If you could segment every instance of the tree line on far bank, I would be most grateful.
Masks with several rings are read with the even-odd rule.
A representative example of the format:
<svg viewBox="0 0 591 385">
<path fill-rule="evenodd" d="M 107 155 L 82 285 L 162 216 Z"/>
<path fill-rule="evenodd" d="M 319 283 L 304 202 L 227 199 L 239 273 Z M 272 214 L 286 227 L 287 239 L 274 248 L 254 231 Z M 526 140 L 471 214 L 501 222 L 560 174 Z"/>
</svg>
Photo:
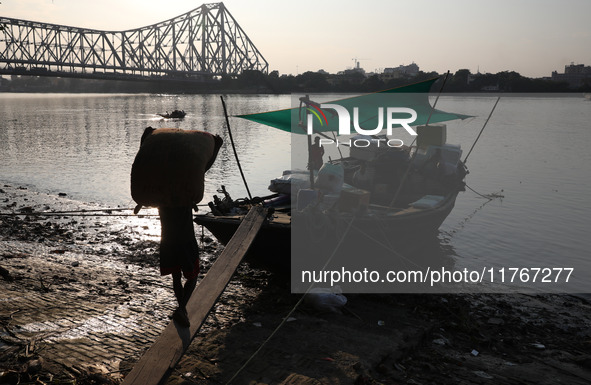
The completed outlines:
<svg viewBox="0 0 591 385">
<path fill-rule="evenodd" d="M 278 72 L 274 71 L 267 75 L 257 71 L 246 71 L 236 79 L 223 79 L 221 83 L 247 88 L 259 87 L 266 88 L 271 92 L 279 93 L 306 92 L 373 92 L 402 86 L 438 77 L 442 78 L 444 75 L 433 72 L 419 72 L 415 77 L 402 77 L 383 81 L 378 74 L 367 77 L 360 73 L 340 75 L 335 75 L 316 72 L 308 72 L 298 75 L 287 75 L 279 76 Z M 472 74 L 468 69 L 462 69 L 449 76 L 445 86 L 443 92 L 542 92 L 591 92 L 591 78 L 586 79 L 581 87 L 571 88 L 567 82 L 560 82 L 545 78 L 531 78 L 525 77 L 514 71 L 505 71 L 494 74 Z"/>
<path fill-rule="evenodd" d="M 360 72 L 349 71 L 345 74 L 330 74 L 319 72 L 307 72 L 297 75 L 279 75 L 278 71 L 273 71 L 268 74 L 257 71 L 245 71 L 237 76 L 218 79 L 209 79 L 203 82 L 185 82 L 162 77 L 154 81 L 127 81 L 46 77 L 42 76 L 15 76 L 10 80 L 0 78 L 0 91 L 11 92 L 87 92 L 90 88 L 97 92 L 161 92 L 184 93 L 269 93 L 280 94 L 309 92 L 310 93 L 373 92 L 402 86 L 438 77 L 440 78 L 432 89 L 439 90 L 443 75 L 433 72 L 421 72 L 412 77 L 400 77 L 385 81 L 378 75 L 366 76 Z M 585 79 L 581 86 L 572 89 L 567 82 L 559 82 L 546 78 L 531 78 L 525 77 L 514 71 L 505 71 L 494 74 L 472 74 L 468 69 L 460 69 L 449 77 L 442 92 L 591 92 L 591 78 Z"/>
</svg>

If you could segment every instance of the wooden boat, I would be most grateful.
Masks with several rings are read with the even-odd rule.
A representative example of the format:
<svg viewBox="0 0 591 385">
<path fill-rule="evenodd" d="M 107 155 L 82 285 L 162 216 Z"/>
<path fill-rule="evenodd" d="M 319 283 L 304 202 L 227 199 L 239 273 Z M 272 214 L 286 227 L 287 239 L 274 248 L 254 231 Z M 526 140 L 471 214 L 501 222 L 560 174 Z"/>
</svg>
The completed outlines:
<svg viewBox="0 0 591 385">
<path fill-rule="evenodd" d="M 432 123 L 464 118 L 468 116 L 448 113 L 432 109 L 428 101 L 428 91 L 434 80 L 406 87 L 399 90 L 424 93 L 421 97 L 415 97 L 406 102 L 407 93 L 396 93 L 391 105 L 411 105 L 418 115 L 417 122 L 431 122 L 418 137 L 417 146 L 412 148 L 380 148 L 379 143 L 384 143 L 384 138 L 374 136 L 369 147 L 351 149 L 351 156 L 326 163 L 318 172 L 316 189 L 298 185 L 298 189 L 293 190 L 299 197 L 292 195 L 287 204 L 277 206 L 276 200 L 255 199 L 234 201 L 222 187 L 223 199 L 214 196 L 214 201 L 209 203 L 211 213 L 196 215 L 193 221 L 204 226 L 224 245 L 229 241 L 252 204 L 262 204 L 275 208 L 255 240 L 247 256 L 252 261 L 259 261 L 270 267 L 289 267 L 291 250 L 306 248 L 318 250 L 318 246 L 332 248 L 349 240 L 357 244 L 359 239 L 368 238 L 363 246 L 366 250 L 372 244 L 401 244 L 418 237 L 431 237 L 453 209 L 458 192 L 464 189 L 464 180 L 467 170 L 460 160 L 461 152 L 459 146 L 445 144 L 445 125 L 438 126 Z M 305 107 L 320 106 L 302 97 L 300 108 L 257 114 L 238 116 L 294 133 L 305 133 L 305 128 L 293 126 L 292 121 Z M 336 192 L 322 185 L 321 175 L 324 169 L 342 169 Z M 325 118 L 324 132 L 338 130 L 338 118 Z M 353 98 L 339 101 L 351 108 L 361 100 Z M 368 168 L 374 177 L 367 178 Z M 289 186 L 283 193 L 293 192 Z M 338 180 L 327 174 L 329 180 Z"/>
<path fill-rule="evenodd" d="M 289 258 L 285 258 L 290 253 L 289 249 L 291 244 L 291 219 L 288 213 L 276 211 L 270 215 L 269 220 L 263 225 L 251 247 L 246 257 L 249 262 L 266 266 L 275 269 L 284 269 L 289 266 Z M 226 245 L 234 234 L 246 214 L 239 214 L 216 216 L 209 214 L 196 215 L 194 219 L 196 223 L 205 227 L 213 234 L 220 243 Z M 245 208 L 249 206 L 242 206 Z"/>
<path fill-rule="evenodd" d="M 272 268 L 285 269 L 289 267 L 291 248 L 295 247 L 292 242 L 298 243 L 308 248 L 314 248 L 328 240 L 333 247 L 338 240 L 340 231 L 353 221 L 351 229 L 348 235 L 348 239 L 368 239 L 371 243 L 384 244 L 397 244 L 417 241 L 433 236 L 453 209 L 459 190 L 455 190 L 442 197 L 440 203 L 428 208 L 422 208 L 410 206 L 403 208 L 393 208 L 370 204 L 364 213 L 346 212 L 335 210 L 324 210 L 292 211 L 288 209 L 282 209 L 272 212 L 258 235 L 246 258 L 252 263 L 263 265 Z M 245 215 L 250 203 L 239 206 L 236 213 L 216 216 L 211 213 L 196 215 L 194 220 L 197 224 L 205 226 L 223 245 L 227 244 L 237 229 Z M 296 229 L 305 229 L 303 234 Z"/>
<path fill-rule="evenodd" d="M 259 262 L 267 266 L 283 268 L 288 267 L 290 251 L 298 245 L 315 248 L 322 244 L 335 246 L 343 229 L 353 221 L 348 238 L 357 240 L 362 239 L 379 244 L 401 244 L 433 236 L 454 207 L 457 194 L 465 188 L 463 180 L 466 171 L 462 163 L 458 162 L 458 173 L 443 179 L 434 180 L 412 172 L 395 202 L 391 202 L 397 189 L 395 184 L 389 188 L 382 186 L 369 190 L 360 189 L 356 184 L 354 170 L 359 168 L 359 161 L 349 158 L 331 162 L 338 165 L 345 164 L 348 169 L 344 172 L 345 184 L 339 196 L 327 195 L 322 199 L 304 207 L 296 199 L 284 201 L 277 206 L 279 194 L 248 200 L 233 201 L 223 187 L 219 192 L 224 194 L 223 198 L 214 197 L 214 202 L 210 202 L 211 213 L 196 215 L 193 221 L 204 226 L 223 244 L 227 244 L 252 204 L 260 204 L 274 208 L 255 241 L 247 257 L 252 262 Z"/>
<path fill-rule="evenodd" d="M 166 119 L 181 119 L 185 117 L 186 115 L 185 111 L 183 110 L 174 110 L 170 113 L 166 112 L 165 114 L 161 114 L 159 113 L 158 115 Z"/>
</svg>

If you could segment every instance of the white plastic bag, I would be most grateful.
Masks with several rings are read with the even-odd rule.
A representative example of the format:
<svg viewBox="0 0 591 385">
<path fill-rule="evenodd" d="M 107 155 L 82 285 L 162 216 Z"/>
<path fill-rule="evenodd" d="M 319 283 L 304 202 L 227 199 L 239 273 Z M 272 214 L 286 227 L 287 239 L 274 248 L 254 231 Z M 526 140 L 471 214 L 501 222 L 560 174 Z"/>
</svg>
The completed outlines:
<svg viewBox="0 0 591 385">
<path fill-rule="evenodd" d="M 307 304 L 322 312 L 332 312 L 339 313 L 341 308 L 347 303 L 347 298 L 342 293 L 340 286 L 335 286 L 332 288 L 315 288 L 306 294 L 305 301 Z"/>
</svg>

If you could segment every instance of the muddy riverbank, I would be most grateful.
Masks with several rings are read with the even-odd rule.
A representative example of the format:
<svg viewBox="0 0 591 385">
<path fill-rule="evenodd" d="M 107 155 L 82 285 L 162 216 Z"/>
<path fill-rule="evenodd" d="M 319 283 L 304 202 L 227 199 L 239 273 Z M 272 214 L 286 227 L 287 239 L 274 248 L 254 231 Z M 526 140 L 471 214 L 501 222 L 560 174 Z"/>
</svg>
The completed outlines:
<svg viewBox="0 0 591 385">
<path fill-rule="evenodd" d="M 348 295 L 348 303 L 341 313 L 323 313 L 303 303 L 253 358 L 254 354 L 297 303 L 300 296 L 290 294 L 286 278 L 242 265 L 168 382 L 172 384 L 198 384 L 225 383 L 235 375 L 233 383 L 298 384 L 586 384 L 591 382 L 591 306 L 583 298 L 566 295 Z M 29 188 L 0 184 L 0 212 L 19 215 L 0 215 L 0 384 L 35 383 L 118 384 L 168 323 L 175 304 L 169 277 L 160 277 L 158 269 L 159 223 L 154 211 L 142 211 L 143 216 L 110 216 L 116 214 L 130 215 L 129 211 L 102 211 L 101 205 L 77 202 L 64 196 L 40 193 Z M 203 250 L 202 275 L 206 272 L 222 248 L 205 233 L 199 240 Z M 46 211 L 44 217 L 32 214 Z"/>
</svg>

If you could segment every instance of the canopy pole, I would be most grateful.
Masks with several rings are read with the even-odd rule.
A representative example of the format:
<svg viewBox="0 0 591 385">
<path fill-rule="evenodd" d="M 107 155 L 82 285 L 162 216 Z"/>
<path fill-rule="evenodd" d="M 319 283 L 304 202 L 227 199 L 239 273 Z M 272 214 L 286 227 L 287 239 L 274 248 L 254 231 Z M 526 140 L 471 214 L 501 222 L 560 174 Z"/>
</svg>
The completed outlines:
<svg viewBox="0 0 591 385">
<path fill-rule="evenodd" d="M 442 92 L 449 75 L 450 71 L 448 70 L 444 79 L 441 87 L 435 101 L 433 106 L 430 112 L 430 114 L 426 123 L 426 125 L 428 125 L 430 121 L 432 114 L 435 109 L 435 107 Z"/>
<path fill-rule="evenodd" d="M 476 139 L 465 158 L 463 162 L 464 164 L 465 165 L 468 158 L 484 130 L 496 107 L 501 97 L 499 96 L 496 101 L 488 117 L 485 122 Z"/>
<path fill-rule="evenodd" d="M 448 70 L 446 74 L 441 87 L 438 93 L 435 101 L 430 111 L 430 112 L 429 116 L 425 125 L 428 126 L 434 110 L 435 110 L 436 105 L 445 85 L 449 75 L 450 71 Z M 411 150 L 410 149 L 416 141 L 417 137 L 415 137 L 411 143 L 409 147 L 409 151 Z"/>
<path fill-rule="evenodd" d="M 220 95 L 220 97 L 222 104 L 227 125 L 228 132 L 235 157 L 240 173 L 246 189 L 250 200 L 252 200 L 252 196 L 250 191 L 241 166 L 235 146 L 231 130 L 228 116 L 226 106 L 224 99 L 222 95 Z"/>
<path fill-rule="evenodd" d="M 312 134 L 307 134 L 308 156 L 309 179 L 310 183 L 310 188 L 313 189 L 315 188 L 314 177 L 313 169 L 311 165 L 312 163 L 312 151 L 311 153 L 312 147 Z M 307 123 L 309 113 L 307 109 L 306 110 L 305 114 L 306 120 Z M 309 95 L 305 95 L 305 100 L 309 102 Z M 302 101 L 300 98 L 300 113 L 301 111 Z M 306 102 L 303 103 L 307 106 Z M 301 118 L 301 113 L 300 115 L 300 120 Z"/>
<path fill-rule="evenodd" d="M 310 188 L 313 189 L 315 188 L 314 177 L 313 167 L 311 165 L 311 154 L 312 142 L 311 135 L 307 135 L 308 151 L 308 162 L 309 172 Z"/>
</svg>

